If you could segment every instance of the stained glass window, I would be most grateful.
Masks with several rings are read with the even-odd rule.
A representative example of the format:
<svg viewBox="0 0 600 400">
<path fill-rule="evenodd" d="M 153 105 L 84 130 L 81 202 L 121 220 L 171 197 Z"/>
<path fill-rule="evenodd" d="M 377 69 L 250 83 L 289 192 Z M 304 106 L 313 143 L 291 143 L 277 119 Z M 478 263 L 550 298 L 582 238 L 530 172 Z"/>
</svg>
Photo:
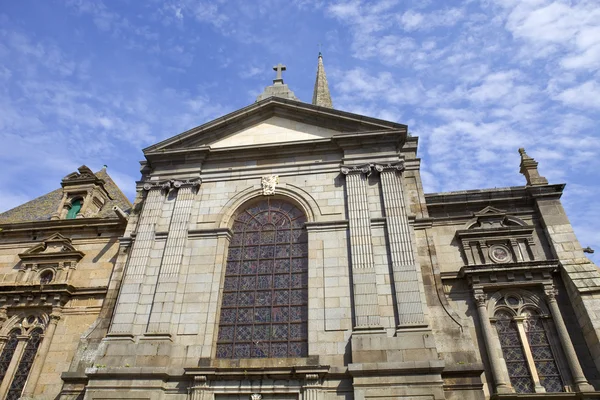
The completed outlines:
<svg viewBox="0 0 600 400">
<path fill-rule="evenodd" d="M 41 336 L 42 332 L 41 329 L 34 329 L 31 333 L 16 371 L 12 383 L 6 396 L 6 400 L 17 400 L 20 398 L 36 355 L 41 341 Z"/>
<path fill-rule="evenodd" d="M 0 356 L 0 381 L 1 383 L 5 376 L 11 361 L 16 349 L 18 342 L 17 336 L 19 332 L 14 329 L 9 335 L 4 347 Z"/>
<path fill-rule="evenodd" d="M 510 314 L 499 310 L 495 315 L 497 319 L 496 323 L 496 327 L 503 354 L 507 367 L 510 381 L 516 393 L 534 393 L 534 385 L 524 354 L 517 327 L 515 322 Z"/>
<path fill-rule="evenodd" d="M 543 322 L 538 315 L 527 315 L 524 326 L 536 369 L 539 376 L 541 385 L 545 388 L 546 392 L 564 392 L 563 384 L 548 338 Z"/>
<path fill-rule="evenodd" d="M 217 358 L 254 358 L 307 357 L 308 281 L 307 263 L 308 247 L 304 213 L 294 205 L 277 199 L 268 198 L 260 202 L 252 204 L 237 215 L 233 225 L 233 236 L 230 244 L 224 282 L 217 346 Z"/>
</svg>

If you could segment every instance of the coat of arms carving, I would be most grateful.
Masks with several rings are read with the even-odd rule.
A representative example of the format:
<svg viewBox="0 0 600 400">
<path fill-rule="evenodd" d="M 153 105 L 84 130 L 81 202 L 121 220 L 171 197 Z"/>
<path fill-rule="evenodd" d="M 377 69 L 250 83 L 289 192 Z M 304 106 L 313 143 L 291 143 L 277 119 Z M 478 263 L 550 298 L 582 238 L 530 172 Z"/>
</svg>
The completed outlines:
<svg viewBox="0 0 600 400">
<path fill-rule="evenodd" d="M 267 176 L 263 176 L 261 180 L 263 195 L 273 195 L 275 192 L 276 185 L 279 183 L 279 179 L 278 175 L 271 175 Z"/>
</svg>

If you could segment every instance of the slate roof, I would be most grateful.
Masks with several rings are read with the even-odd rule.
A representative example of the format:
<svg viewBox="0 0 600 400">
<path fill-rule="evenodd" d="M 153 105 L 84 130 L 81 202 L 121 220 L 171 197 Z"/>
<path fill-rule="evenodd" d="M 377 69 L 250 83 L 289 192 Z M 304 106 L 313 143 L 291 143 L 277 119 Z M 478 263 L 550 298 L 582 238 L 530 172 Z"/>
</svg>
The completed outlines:
<svg viewBox="0 0 600 400">
<path fill-rule="evenodd" d="M 57 211 L 63 195 L 63 189 L 59 188 L 35 199 L 0 214 L 0 224 L 6 224 L 36 221 L 48 221 L 51 217 Z M 104 168 L 94 174 L 105 182 L 104 187 L 112 199 L 107 202 L 102 208 L 99 214 L 94 217 L 99 218 L 117 218 L 116 214 L 112 211 L 112 207 L 116 205 L 128 214 L 133 206 L 130 202 L 108 174 Z"/>
</svg>

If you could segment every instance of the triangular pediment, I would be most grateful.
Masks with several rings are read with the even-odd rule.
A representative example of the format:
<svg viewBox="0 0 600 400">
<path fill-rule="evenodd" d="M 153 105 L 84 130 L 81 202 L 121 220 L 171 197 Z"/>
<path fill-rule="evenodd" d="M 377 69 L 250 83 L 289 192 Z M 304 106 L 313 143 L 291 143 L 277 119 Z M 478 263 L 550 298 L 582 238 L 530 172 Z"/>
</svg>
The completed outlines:
<svg viewBox="0 0 600 400">
<path fill-rule="evenodd" d="M 59 258 L 74 258 L 78 260 L 82 258 L 84 254 L 76 249 L 72 244 L 70 239 L 65 237 L 59 233 L 55 233 L 40 243 L 32 247 L 19 255 L 22 261 L 28 261 Z"/>
<path fill-rule="evenodd" d="M 320 126 L 284 118 L 278 116 L 274 116 L 262 122 L 250 127 L 234 133 L 227 137 L 218 140 L 208 145 L 212 148 L 219 148 L 254 145 L 283 142 L 287 142 L 311 140 L 326 138 L 330 138 L 335 134 L 340 133 L 339 131 Z"/>
<path fill-rule="evenodd" d="M 331 138 L 335 135 L 385 131 L 398 131 L 405 134 L 407 127 L 404 125 L 291 100 L 271 97 L 192 129 L 145 149 L 146 154 L 202 148 L 224 148 L 278 143 L 307 141 Z"/>
<path fill-rule="evenodd" d="M 476 216 L 497 215 L 505 215 L 507 211 L 490 206 L 488 206 L 478 212 L 475 213 Z"/>
</svg>

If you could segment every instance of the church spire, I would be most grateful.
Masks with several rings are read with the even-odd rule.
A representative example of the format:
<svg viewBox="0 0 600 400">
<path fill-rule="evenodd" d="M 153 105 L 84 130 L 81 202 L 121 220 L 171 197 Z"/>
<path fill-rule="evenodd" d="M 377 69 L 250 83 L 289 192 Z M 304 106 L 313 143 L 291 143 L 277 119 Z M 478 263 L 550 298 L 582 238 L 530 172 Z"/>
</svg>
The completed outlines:
<svg viewBox="0 0 600 400">
<path fill-rule="evenodd" d="M 323 58 L 321 52 L 319 52 L 318 61 L 317 73 L 316 78 L 313 95 L 312 104 L 315 105 L 324 107 L 333 108 L 332 102 L 324 67 L 323 62 Z"/>
</svg>

